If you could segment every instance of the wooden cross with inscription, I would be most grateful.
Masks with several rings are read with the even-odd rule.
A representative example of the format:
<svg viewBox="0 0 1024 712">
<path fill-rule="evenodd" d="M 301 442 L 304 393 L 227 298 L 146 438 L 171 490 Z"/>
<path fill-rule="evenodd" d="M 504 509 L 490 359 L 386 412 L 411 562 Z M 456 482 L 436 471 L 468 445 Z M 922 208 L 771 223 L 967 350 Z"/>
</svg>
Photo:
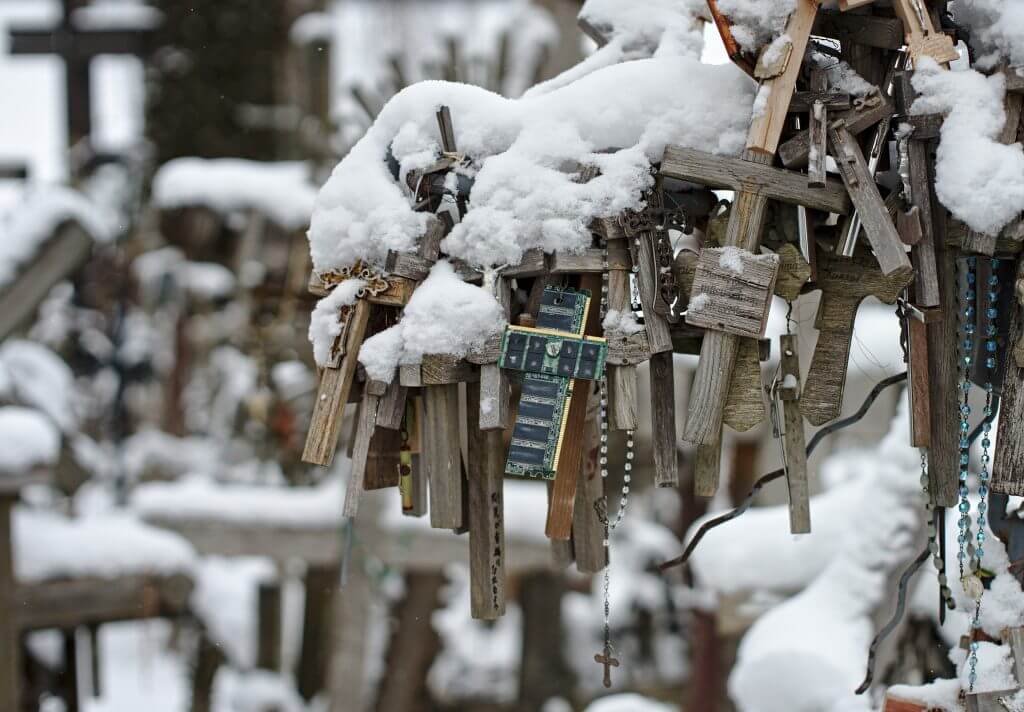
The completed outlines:
<svg viewBox="0 0 1024 712">
<path fill-rule="evenodd" d="M 751 122 L 742 159 L 745 164 L 767 166 L 771 164 L 777 149 L 819 4 L 816 0 L 799 0 L 785 28 L 790 44 L 789 59 L 776 75 L 762 80 L 759 91 L 767 95 L 766 107 Z M 740 336 L 722 331 L 710 330 L 705 335 L 691 393 L 691 403 L 684 431 L 684 439 L 698 445 L 712 445 L 720 442 L 724 408 L 740 344 Z M 769 197 L 762 184 L 743 184 L 736 196 L 726 233 L 725 246 L 753 252 L 759 247 Z M 806 179 L 801 179 L 801 193 L 806 189 Z"/>
<path fill-rule="evenodd" d="M 140 58 L 147 55 L 154 27 L 143 27 L 132 29 L 99 29 L 79 26 L 75 11 L 85 9 L 81 0 L 62 0 L 62 15 L 58 26 L 48 29 L 19 28 L 10 30 L 10 52 L 15 55 L 55 54 L 65 62 L 65 73 L 68 143 L 72 146 L 91 135 L 91 62 L 94 57 L 102 55 L 132 55 Z"/>
</svg>

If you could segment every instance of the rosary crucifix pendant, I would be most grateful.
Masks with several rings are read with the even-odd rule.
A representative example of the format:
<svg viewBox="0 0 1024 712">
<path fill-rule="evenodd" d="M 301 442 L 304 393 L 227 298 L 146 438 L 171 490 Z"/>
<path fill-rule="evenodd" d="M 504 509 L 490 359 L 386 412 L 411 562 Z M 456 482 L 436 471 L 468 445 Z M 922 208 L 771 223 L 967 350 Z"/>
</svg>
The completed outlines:
<svg viewBox="0 0 1024 712">
<path fill-rule="evenodd" d="M 594 657 L 596 663 L 603 665 L 604 669 L 603 684 L 605 688 L 610 688 L 612 683 L 611 678 L 611 667 L 619 667 L 619 661 L 612 656 L 612 648 L 607 642 L 602 655 L 597 653 Z"/>
</svg>

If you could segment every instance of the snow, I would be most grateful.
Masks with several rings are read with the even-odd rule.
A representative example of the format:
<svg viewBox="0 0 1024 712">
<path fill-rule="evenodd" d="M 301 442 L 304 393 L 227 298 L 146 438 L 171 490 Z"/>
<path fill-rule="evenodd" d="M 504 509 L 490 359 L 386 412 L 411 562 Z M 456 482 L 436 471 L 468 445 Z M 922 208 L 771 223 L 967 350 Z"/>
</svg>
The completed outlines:
<svg viewBox="0 0 1024 712">
<path fill-rule="evenodd" d="M 766 66 L 771 66 L 782 60 L 785 52 L 792 47 L 792 39 L 788 34 L 784 33 L 774 38 L 770 43 L 765 46 L 760 55 L 758 61 Z"/>
<path fill-rule="evenodd" d="M 205 476 L 193 475 L 174 482 L 162 483 L 147 483 L 139 486 L 132 492 L 131 505 L 134 512 L 145 518 L 158 518 L 181 522 L 211 520 L 238 523 L 253 523 L 300 528 L 320 528 L 338 526 L 343 492 L 339 479 L 330 479 L 314 487 L 273 487 L 262 485 L 228 484 L 219 483 Z"/>
<path fill-rule="evenodd" d="M 131 267 L 142 284 L 159 284 L 165 276 L 172 276 L 177 284 L 193 296 L 212 300 L 226 297 L 232 294 L 236 285 L 236 279 L 233 272 L 228 268 L 216 263 L 187 261 L 180 249 L 173 247 L 164 247 L 146 252 L 133 259 Z"/>
<path fill-rule="evenodd" d="M 634 693 L 612 695 L 598 699 L 585 708 L 585 712 L 676 712 L 677 707 L 659 702 Z"/>
<path fill-rule="evenodd" d="M 1016 0 L 956 0 L 952 7 L 957 21 L 967 24 L 971 29 L 970 38 L 973 48 L 980 53 L 975 64 L 984 69 L 994 66 L 1000 57 L 1009 59 L 1011 65 L 1016 66 L 1024 65 L 1024 5 Z"/>
<path fill-rule="evenodd" d="M 448 262 L 443 259 L 433 266 L 427 278 L 414 292 L 398 324 L 366 340 L 361 348 L 359 358 L 371 378 L 390 382 L 399 363 L 419 363 L 425 354 L 445 354 L 464 358 L 469 352 L 482 347 L 487 340 L 501 330 L 505 323 L 501 307 L 493 296 L 483 289 L 462 281 Z"/>
<path fill-rule="evenodd" d="M 73 374 L 67 364 L 56 354 L 46 347 L 31 341 L 20 339 L 9 339 L 0 346 L 0 380 L 8 384 L 7 388 L 0 388 L 0 398 L 6 395 L 21 405 L 37 409 L 45 414 L 64 432 L 70 432 L 76 425 L 78 420 L 74 398 Z"/>
<path fill-rule="evenodd" d="M 232 665 L 245 669 L 253 667 L 256 661 L 258 626 L 256 614 L 259 583 L 273 580 L 278 573 L 272 560 L 256 557 L 241 557 L 227 558 L 212 556 L 203 559 L 197 566 L 195 573 L 195 587 L 190 600 L 191 608 L 203 622 L 205 631 L 225 654 Z"/>
<path fill-rule="evenodd" d="M 609 310 L 606 315 L 602 325 L 605 333 L 617 332 L 626 335 L 631 335 L 644 330 L 644 326 L 637 321 L 632 311 L 627 311 Z"/>
<path fill-rule="evenodd" d="M 744 271 L 743 258 L 743 251 L 738 248 L 730 246 L 727 246 L 720 249 L 719 258 L 719 266 L 723 269 L 728 270 L 737 276 L 742 275 Z"/>
<path fill-rule="evenodd" d="M 687 311 L 692 311 L 697 312 L 702 310 L 706 307 L 710 300 L 710 296 L 705 293 L 699 293 L 692 296 L 687 307 Z"/>
<path fill-rule="evenodd" d="M 121 0 L 105 0 L 75 9 L 71 15 L 72 22 L 77 29 L 89 31 L 104 30 L 145 30 L 154 29 L 160 25 L 163 16 L 161 12 L 151 7 Z"/>
<path fill-rule="evenodd" d="M 289 35 L 292 42 L 301 45 L 309 44 L 320 41 L 330 40 L 335 30 L 335 22 L 330 13 L 322 12 L 307 12 L 296 19 L 290 28 Z"/>
<path fill-rule="evenodd" d="M 782 382 L 782 388 L 789 389 L 793 389 L 797 388 L 799 384 L 795 375 L 791 373 L 785 376 Z"/>
<path fill-rule="evenodd" d="M 87 576 L 109 577 L 132 574 L 159 574 L 190 573 L 196 561 L 195 553 L 190 544 L 178 535 L 143 524 L 131 515 L 116 513 L 70 519 L 54 512 L 22 508 L 15 509 L 13 520 L 13 535 L 15 550 L 15 567 L 18 578 L 23 581 L 38 581 L 64 577 Z"/>
<path fill-rule="evenodd" d="M 888 690 L 888 697 L 895 699 L 922 703 L 929 709 L 933 708 L 942 712 L 959 712 L 962 708 L 959 702 L 959 696 L 961 688 L 958 680 L 939 679 L 927 684 L 918 686 L 902 685 L 893 685 Z"/>
<path fill-rule="evenodd" d="M 59 455 L 61 439 L 58 429 L 40 412 L 32 409 L 16 406 L 2 406 L 0 410 L 0 475 L 21 475 L 32 469 L 55 464 Z"/>
<path fill-rule="evenodd" d="M 325 365 L 331 361 L 331 351 L 335 341 L 342 332 L 345 325 L 340 318 L 341 308 L 353 305 L 357 299 L 359 291 L 366 287 L 366 281 L 359 279 L 350 279 L 339 284 L 325 297 L 319 300 L 311 314 L 308 335 L 313 346 L 314 358 L 319 365 Z M 365 342 L 362 349 L 366 348 Z"/>
<path fill-rule="evenodd" d="M 308 166 L 301 162 L 266 163 L 239 159 L 209 159 L 186 157 L 167 162 L 158 169 L 153 180 L 153 202 L 157 207 L 168 209 L 194 205 L 206 206 L 224 214 L 258 209 L 285 229 L 298 229 L 306 226 L 313 207 L 316 190 L 309 180 Z"/>
<path fill-rule="evenodd" d="M 1004 145 L 997 141 L 1005 122 L 1004 100 L 1005 80 L 1001 74 L 988 78 L 974 70 L 945 71 L 929 58 L 923 58 L 914 74 L 913 85 L 920 95 L 911 109 L 916 114 L 949 112 L 942 126 L 936 165 L 936 192 L 941 202 L 958 218 L 979 233 L 996 234 L 1024 210 L 1024 155 L 1020 144 Z"/>
<path fill-rule="evenodd" d="M 729 681 L 730 696 L 745 712 L 805 712 L 827 709 L 837 701 L 850 695 L 863 678 L 867 649 L 874 634 L 873 613 L 887 594 L 886 580 L 913 555 L 921 525 L 919 454 L 907 444 L 907 408 L 905 398 L 888 434 L 875 451 L 862 453 L 857 464 L 864 487 L 858 498 L 847 497 L 846 532 L 824 569 L 803 591 L 759 617 L 742 641 Z M 747 565 L 761 570 L 761 576 L 772 577 L 770 560 L 751 558 Z M 826 517 L 816 517 L 813 524 L 817 528 Z"/>
<path fill-rule="evenodd" d="M 4 236 L 0 243 L 0 287 L 13 280 L 23 265 L 31 261 L 41 247 L 63 223 L 72 221 L 78 223 L 94 240 L 107 241 L 114 235 L 110 217 L 101 211 L 83 195 L 69 188 L 53 186 L 29 191 L 23 196 L 19 205 L 0 217 L 0 235 Z"/>
<path fill-rule="evenodd" d="M 744 49 L 755 52 L 765 43 L 782 33 L 789 16 L 796 9 L 796 0 L 719 0 L 718 5 L 720 11 L 731 21 L 733 36 Z"/>
<path fill-rule="evenodd" d="M 381 266 L 389 250 L 412 251 L 425 228 L 427 215 L 414 212 L 402 188 L 389 174 L 384 159 L 390 146 L 404 173 L 433 163 L 440 149 L 434 112 L 443 103 L 451 108 L 459 148 L 474 160 L 475 179 L 471 209 L 441 245 L 448 255 L 461 258 L 478 267 L 518 264 L 524 251 L 531 248 L 578 250 L 592 239 L 586 227 L 593 218 L 608 217 L 639 206 L 642 192 L 650 185 L 650 162 L 660 158 L 668 142 L 697 147 L 717 153 L 737 154 L 744 142 L 753 90 L 752 82 L 734 66 L 705 66 L 692 59 L 671 57 L 635 61 L 604 68 L 547 94 L 511 101 L 480 88 L 430 81 L 409 87 L 389 101 L 373 126 L 335 170 L 317 198 L 308 234 L 315 268 L 322 271 L 350 265 L 360 258 Z M 604 174 L 586 184 L 576 183 L 576 166 L 597 165 Z M 688 92 L 667 92 L 664 87 L 685 82 Z M 599 153 L 617 147 L 616 153 Z"/>
</svg>

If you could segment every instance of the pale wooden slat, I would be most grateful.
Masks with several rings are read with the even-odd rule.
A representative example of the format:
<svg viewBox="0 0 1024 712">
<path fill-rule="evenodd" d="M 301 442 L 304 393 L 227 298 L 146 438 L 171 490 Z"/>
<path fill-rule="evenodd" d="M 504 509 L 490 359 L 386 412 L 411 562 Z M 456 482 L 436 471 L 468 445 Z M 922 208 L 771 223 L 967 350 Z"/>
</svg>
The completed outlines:
<svg viewBox="0 0 1024 712">
<path fill-rule="evenodd" d="M 424 445 L 421 462 L 426 472 L 429 485 L 429 505 L 431 526 L 435 528 L 460 529 L 463 525 L 463 497 L 461 455 L 459 437 L 459 424 L 458 384 L 430 386 L 424 388 L 424 414 L 422 430 L 422 441 Z"/>
</svg>

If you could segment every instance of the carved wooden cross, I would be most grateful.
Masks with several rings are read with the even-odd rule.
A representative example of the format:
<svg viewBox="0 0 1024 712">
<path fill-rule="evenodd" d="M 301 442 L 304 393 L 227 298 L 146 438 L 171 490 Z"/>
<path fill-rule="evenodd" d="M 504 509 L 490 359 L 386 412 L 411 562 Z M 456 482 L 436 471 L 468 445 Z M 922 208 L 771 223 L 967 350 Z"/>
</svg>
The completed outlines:
<svg viewBox="0 0 1024 712">
<path fill-rule="evenodd" d="M 50 29 L 15 29 L 10 32 L 11 41 L 10 50 L 14 55 L 37 54 L 57 54 L 65 63 L 67 127 L 69 146 L 91 135 L 91 61 L 95 56 L 111 54 L 146 56 L 154 28 L 124 29 L 87 29 L 76 26 L 73 10 L 85 4 L 77 0 L 62 0 L 62 15 L 58 25 Z"/>
<path fill-rule="evenodd" d="M 619 667 L 620 663 L 619 660 L 613 657 L 611 647 L 606 645 L 603 654 L 595 654 L 594 661 L 604 666 L 603 681 L 604 688 L 610 688 L 612 684 L 611 675 L 611 667 Z"/>
<path fill-rule="evenodd" d="M 818 272 L 816 285 L 822 292 L 816 322 L 819 335 L 808 373 L 801 403 L 801 411 L 811 424 L 821 425 L 840 416 L 855 319 L 860 303 L 868 296 L 874 296 L 884 303 L 893 304 L 900 293 L 914 279 L 911 272 L 898 272 L 889 276 L 883 274 L 867 250 L 861 250 L 855 257 L 849 259 L 825 253 L 819 254 Z"/>
</svg>

